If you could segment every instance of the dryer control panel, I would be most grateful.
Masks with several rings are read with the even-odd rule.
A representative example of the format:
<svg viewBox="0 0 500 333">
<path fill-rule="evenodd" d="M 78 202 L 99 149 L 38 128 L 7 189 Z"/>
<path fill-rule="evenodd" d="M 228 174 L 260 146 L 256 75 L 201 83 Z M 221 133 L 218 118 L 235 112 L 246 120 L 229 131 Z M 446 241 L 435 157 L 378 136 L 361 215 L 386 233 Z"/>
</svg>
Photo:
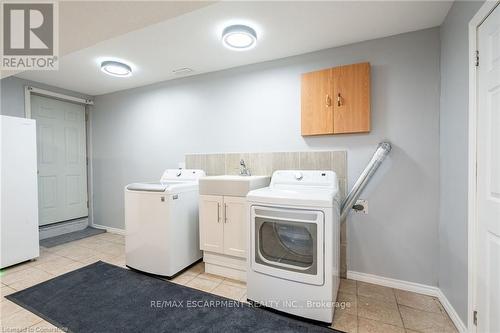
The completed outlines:
<svg viewBox="0 0 500 333">
<path fill-rule="evenodd" d="M 272 188 L 285 188 L 297 186 L 302 186 L 324 188 L 330 188 L 334 189 L 338 186 L 338 182 L 336 173 L 330 170 L 278 170 L 273 173 L 270 186 Z"/>
</svg>

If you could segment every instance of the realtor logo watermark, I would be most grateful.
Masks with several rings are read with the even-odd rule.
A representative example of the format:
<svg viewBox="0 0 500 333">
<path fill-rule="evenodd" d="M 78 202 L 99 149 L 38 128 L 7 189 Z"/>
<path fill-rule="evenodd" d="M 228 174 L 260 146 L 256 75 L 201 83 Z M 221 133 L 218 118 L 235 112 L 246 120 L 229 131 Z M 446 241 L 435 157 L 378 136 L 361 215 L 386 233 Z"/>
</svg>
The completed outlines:
<svg viewBox="0 0 500 333">
<path fill-rule="evenodd" d="M 2 26 L 1 58 L 0 69 L 5 70 L 57 70 L 58 62 L 58 8 L 56 2 L 44 2 L 2 2 L 1 8 Z"/>
</svg>

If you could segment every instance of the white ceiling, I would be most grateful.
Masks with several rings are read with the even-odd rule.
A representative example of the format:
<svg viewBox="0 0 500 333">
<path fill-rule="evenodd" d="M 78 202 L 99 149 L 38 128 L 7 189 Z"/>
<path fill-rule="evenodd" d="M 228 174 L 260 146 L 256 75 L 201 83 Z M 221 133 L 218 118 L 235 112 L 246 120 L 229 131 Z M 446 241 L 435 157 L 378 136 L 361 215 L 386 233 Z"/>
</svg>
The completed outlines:
<svg viewBox="0 0 500 333">
<path fill-rule="evenodd" d="M 92 46 L 102 41 L 172 18 L 209 5 L 215 2 L 193 1 L 124 1 L 117 5 L 116 1 L 66 1 L 59 1 L 59 56 L 63 56 L 75 51 Z M 20 71 L 0 71 L 0 77 L 6 77 L 17 73 Z"/>
<path fill-rule="evenodd" d="M 204 7 L 213 3 L 201 1 L 120 1 L 85 1 L 59 1 L 60 52 L 63 55 L 94 45 L 102 41 L 169 19 L 179 16 Z"/>
<path fill-rule="evenodd" d="M 343 2 L 220 2 L 98 43 L 92 46 L 69 54 L 61 58 L 58 71 L 26 71 L 16 76 L 92 95 L 98 95 L 149 84 L 160 81 L 178 78 L 172 71 L 179 68 L 188 67 L 194 70 L 193 75 L 300 54 L 341 45 L 433 27 L 441 24 L 451 5 L 451 1 L 373 1 L 367 2 L 347 1 Z M 258 44 L 254 49 L 244 52 L 235 52 L 222 47 L 219 38 L 223 27 L 233 23 L 250 24 L 258 32 Z M 99 70 L 99 62 L 105 59 L 125 60 L 133 66 L 133 76 L 126 78 L 118 78 L 105 75 Z"/>
</svg>

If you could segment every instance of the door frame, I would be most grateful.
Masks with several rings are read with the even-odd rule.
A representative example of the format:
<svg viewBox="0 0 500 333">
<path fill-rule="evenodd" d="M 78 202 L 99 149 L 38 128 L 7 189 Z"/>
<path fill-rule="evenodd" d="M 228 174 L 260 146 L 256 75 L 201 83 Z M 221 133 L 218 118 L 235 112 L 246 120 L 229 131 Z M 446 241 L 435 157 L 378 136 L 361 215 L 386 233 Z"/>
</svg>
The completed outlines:
<svg viewBox="0 0 500 333">
<path fill-rule="evenodd" d="M 493 1 L 487 0 L 473 17 L 469 23 L 468 29 L 469 45 L 469 103 L 468 108 L 469 116 L 468 123 L 469 127 L 468 140 L 468 303 L 467 328 L 468 332 L 476 332 L 476 327 L 473 322 L 474 311 L 476 310 L 476 302 L 477 298 L 476 287 L 477 271 L 476 267 L 477 261 L 477 227 L 478 225 L 477 212 L 477 151 L 476 147 L 477 143 L 477 95 L 478 79 L 476 62 L 477 58 L 476 50 L 478 50 L 477 37 L 478 28 L 500 3 L 500 1 Z"/>
<path fill-rule="evenodd" d="M 24 87 L 25 118 L 32 119 L 31 104 L 31 98 L 32 94 L 39 96 L 42 96 L 64 101 L 83 105 L 85 109 L 85 121 L 86 141 L 87 177 L 87 186 L 88 210 L 88 225 L 93 226 L 93 204 L 92 174 L 92 159 L 89 158 L 92 152 L 92 148 L 90 136 L 91 135 L 90 116 L 90 107 L 95 103 L 90 99 L 81 98 L 55 92 L 48 90 L 42 89 L 28 85 Z"/>
</svg>

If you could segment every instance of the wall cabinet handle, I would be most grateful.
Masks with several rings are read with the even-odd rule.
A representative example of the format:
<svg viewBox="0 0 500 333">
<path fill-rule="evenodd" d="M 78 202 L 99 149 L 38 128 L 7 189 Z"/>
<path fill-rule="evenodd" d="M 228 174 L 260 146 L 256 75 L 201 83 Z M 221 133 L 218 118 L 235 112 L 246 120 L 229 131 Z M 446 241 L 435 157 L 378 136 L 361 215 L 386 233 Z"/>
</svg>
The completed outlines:
<svg viewBox="0 0 500 333">
<path fill-rule="evenodd" d="M 327 94 L 325 99 L 326 107 L 330 107 L 331 105 L 331 99 L 329 95 L 330 94 Z"/>
<path fill-rule="evenodd" d="M 338 93 L 337 98 L 337 105 L 339 108 L 342 104 L 342 97 L 340 93 Z"/>
</svg>

